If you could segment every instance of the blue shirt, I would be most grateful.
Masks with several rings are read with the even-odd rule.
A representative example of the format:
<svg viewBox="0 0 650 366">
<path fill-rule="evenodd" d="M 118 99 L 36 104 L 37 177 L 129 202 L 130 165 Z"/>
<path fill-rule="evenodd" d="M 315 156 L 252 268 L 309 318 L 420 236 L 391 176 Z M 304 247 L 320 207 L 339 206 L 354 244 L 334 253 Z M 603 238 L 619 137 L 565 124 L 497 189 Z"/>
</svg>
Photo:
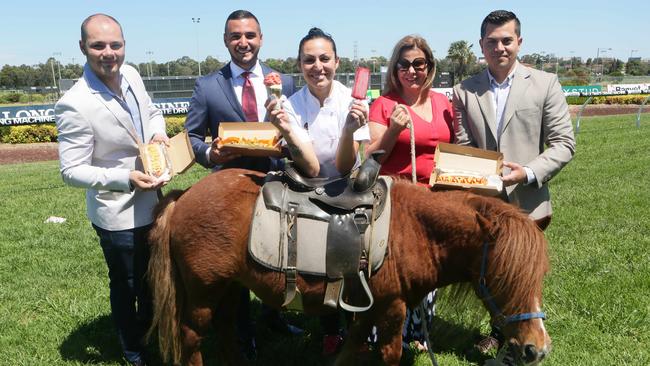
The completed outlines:
<svg viewBox="0 0 650 366">
<path fill-rule="evenodd" d="M 87 62 L 84 66 L 84 74 L 88 82 L 89 87 L 93 93 L 107 93 L 112 96 L 129 115 L 136 131 L 142 142 L 145 142 L 143 131 L 139 105 L 131 87 L 120 72 L 120 87 L 123 98 L 117 95 L 106 86 L 96 75 Z"/>
</svg>

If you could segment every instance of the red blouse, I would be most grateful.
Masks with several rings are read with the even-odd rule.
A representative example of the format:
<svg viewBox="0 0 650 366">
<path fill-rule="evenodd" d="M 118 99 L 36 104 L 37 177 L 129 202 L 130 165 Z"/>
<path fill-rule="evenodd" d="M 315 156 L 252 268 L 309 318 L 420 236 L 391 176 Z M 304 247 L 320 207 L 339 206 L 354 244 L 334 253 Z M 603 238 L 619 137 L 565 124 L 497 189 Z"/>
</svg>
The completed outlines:
<svg viewBox="0 0 650 366">
<path fill-rule="evenodd" d="M 417 115 L 411 108 L 407 106 L 414 128 L 416 164 L 416 173 L 418 182 L 427 184 L 434 167 L 434 154 L 438 142 L 451 142 L 453 134 L 453 112 L 451 104 L 445 95 L 430 91 L 429 96 L 431 100 L 432 112 L 432 121 L 426 121 Z M 410 140 L 410 129 L 404 129 L 400 134 L 390 155 L 382 165 L 380 173 L 386 175 L 400 175 L 410 179 L 411 175 Z M 394 93 L 390 93 L 375 100 L 370 107 L 369 120 L 389 127 L 390 122 L 390 116 L 396 103 L 407 104 L 400 96 Z"/>
</svg>

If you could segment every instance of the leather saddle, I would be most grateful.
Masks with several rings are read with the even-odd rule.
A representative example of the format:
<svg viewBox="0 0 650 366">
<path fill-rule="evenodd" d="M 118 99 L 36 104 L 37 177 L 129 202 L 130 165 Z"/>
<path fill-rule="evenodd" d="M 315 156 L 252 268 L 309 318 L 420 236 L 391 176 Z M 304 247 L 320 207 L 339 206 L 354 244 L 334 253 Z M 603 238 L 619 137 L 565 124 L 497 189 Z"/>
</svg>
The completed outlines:
<svg viewBox="0 0 650 366">
<path fill-rule="evenodd" d="M 269 174 L 256 203 L 249 244 L 249 252 L 256 261 L 271 269 L 284 272 L 286 280 L 285 300 L 283 306 L 294 309 L 302 309 L 302 301 L 296 285 L 297 273 L 327 277 L 328 283 L 324 303 L 335 308 L 339 303 L 343 309 L 350 311 L 366 311 L 374 301 L 365 277 L 380 267 L 385 257 L 390 219 L 390 178 L 378 176 L 379 166 L 377 153 L 364 162 L 353 179 L 349 176 L 332 179 L 302 177 L 292 166 L 287 166 L 283 172 Z M 367 298 L 367 304 L 363 306 L 350 305 L 344 299 L 348 297 L 345 290 L 346 283 L 355 288 L 362 287 Z"/>
</svg>

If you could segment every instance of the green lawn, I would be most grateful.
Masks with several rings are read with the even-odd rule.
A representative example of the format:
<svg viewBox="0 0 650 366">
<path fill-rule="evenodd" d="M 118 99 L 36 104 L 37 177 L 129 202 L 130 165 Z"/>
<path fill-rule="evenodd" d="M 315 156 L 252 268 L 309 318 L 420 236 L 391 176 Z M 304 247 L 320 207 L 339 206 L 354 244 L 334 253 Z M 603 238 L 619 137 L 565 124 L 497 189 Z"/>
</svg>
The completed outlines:
<svg viewBox="0 0 650 366">
<path fill-rule="evenodd" d="M 544 365 L 650 365 L 650 229 L 650 178 L 650 120 L 644 114 L 640 129 L 635 129 L 635 116 L 583 118 L 576 157 L 551 183 L 554 211 L 553 222 L 547 231 L 552 265 L 545 287 L 546 326 L 553 340 L 553 351 Z M 65 187 L 59 177 L 57 161 L 0 166 L 0 192 L 3 198 L 0 211 L 0 365 L 74 365 L 78 364 L 119 365 L 122 361 L 110 318 L 106 269 L 96 237 L 86 218 L 83 190 Z M 477 331 L 488 329 L 483 313 L 461 310 L 443 297 L 439 305 L 438 335 L 433 341 L 440 365 L 473 365 L 483 363 L 480 355 L 465 353 Z M 308 334 L 300 339 L 283 339 L 259 330 L 262 345 L 258 365 L 292 364 L 327 364 L 327 360 L 321 360 L 317 321 L 295 314 L 288 314 L 292 321 L 307 328 Z M 174 179 L 173 188 L 186 187 L 208 173 L 200 167 L 194 167 L 185 175 Z M 403 365 L 428 365 L 427 357 L 406 355 Z M 214 342 L 210 336 L 206 343 L 206 364 L 215 364 L 214 353 L 207 349 Z M 48 215 L 68 218 L 64 224 L 43 224 Z"/>
</svg>

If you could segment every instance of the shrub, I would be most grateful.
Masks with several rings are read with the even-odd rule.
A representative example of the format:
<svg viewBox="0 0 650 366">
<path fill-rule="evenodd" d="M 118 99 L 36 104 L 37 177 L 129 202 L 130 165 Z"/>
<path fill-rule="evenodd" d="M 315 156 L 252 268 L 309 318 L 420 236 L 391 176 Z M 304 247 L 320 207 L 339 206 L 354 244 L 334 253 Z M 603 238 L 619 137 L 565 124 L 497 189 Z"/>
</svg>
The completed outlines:
<svg viewBox="0 0 650 366">
<path fill-rule="evenodd" d="M 7 93 L 3 93 L 0 97 L 0 103 L 10 104 L 17 103 L 20 101 L 21 97 L 21 93 L 11 92 Z"/>
<path fill-rule="evenodd" d="M 629 104 L 640 105 L 647 97 L 647 95 L 622 95 L 618 96 L 604 96 L 594 97 L 592 104 Z"/>
<path fill-rule="evenodd" d="M 567 104 L 572 105 L 580 105 L 584 104 L 588 97 L 576 96 L 568 96 L 570 97 L 566 97 Z"/>
<path fill-rule="evenodd" d="M 597 96 L 593 98 L 590 104 L 625 104 L 638 105 L 642 104 L 644 100 L 649 96 L 647 95 L 619 95 L 615 96 Z M 571 96 L 566 98 L 568 105 L 580 105 L 584 104 L 588 97 L 580 96 Z"/>
<path fill-rule="evenodd" d="M 165 116 L 166 126 L 166 130 L 168 137 L 172 137 L 184 130 L 185 115 L 172 115 L 170 116 Z"/>
<path fill-rule="evenodd" d="M 48 142 L 53 142 L 57 140 L 57 132 L 54 124 L 34 124 L 32 125 L 9 126 L 9 130 L 8 133 L 3 133 L 1 138 L 3 143 L 10 143 L 14 144 L 23 143 Z"/>
<path fill-rule="evenodd" d="M 57 141 L 57 132 L 55 124 L 38 124 L 11 126 L 0 126 L 0 142 L 16 144 L 21 143 L 48 142 L 53 142 Z M 166 131 L 169 137 L 172 137 L 184 130 L 185 115 L 174 115 L 172 116 L 165 116 L 166 126 Z"/>
</svg>

